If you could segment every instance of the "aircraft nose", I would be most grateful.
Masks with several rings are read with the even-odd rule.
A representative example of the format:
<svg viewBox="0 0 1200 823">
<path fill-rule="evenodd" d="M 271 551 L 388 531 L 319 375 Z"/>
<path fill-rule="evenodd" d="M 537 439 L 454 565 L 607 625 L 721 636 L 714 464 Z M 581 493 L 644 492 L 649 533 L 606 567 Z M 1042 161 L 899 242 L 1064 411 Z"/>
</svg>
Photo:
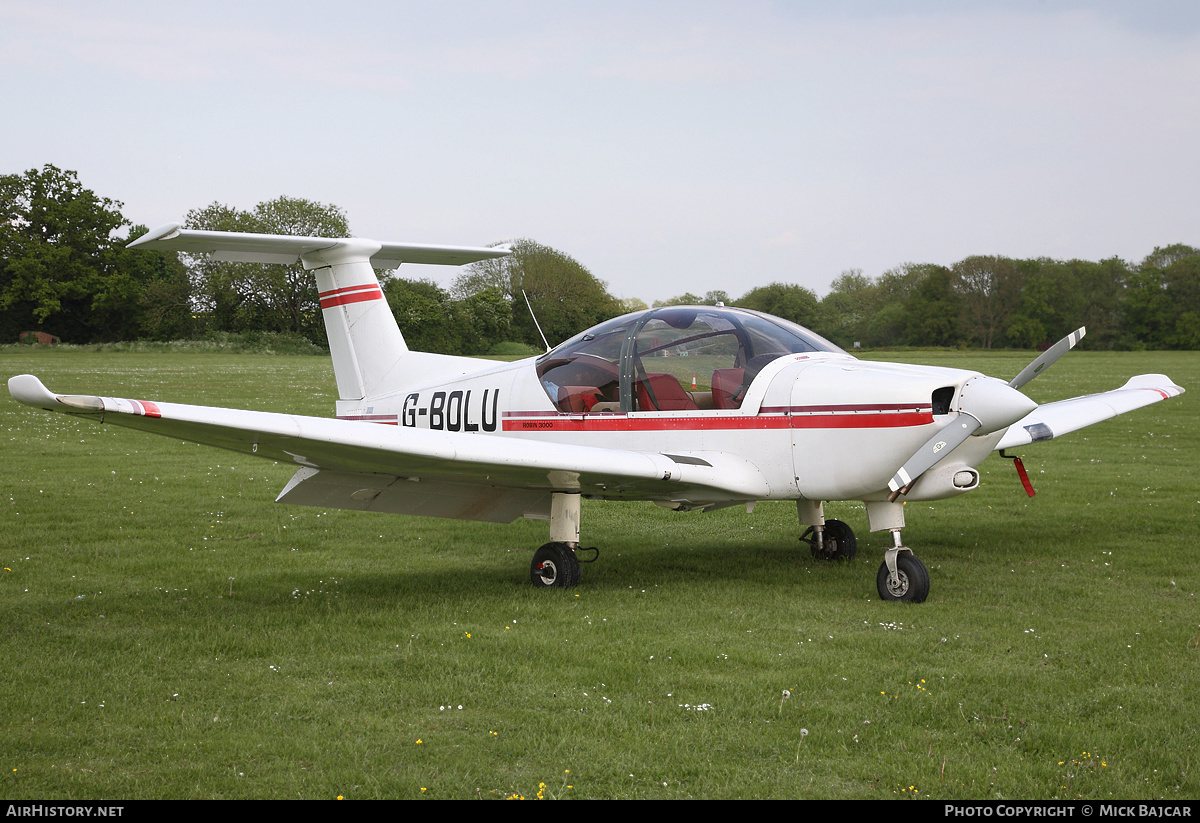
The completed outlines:
<svg viewBox="0 0 1200 823">
<path fill-rule="evenodd" d="M 977 419 L 981 425 L 976 434 L 987 434 L 1006 428 L 1024 417 L 1038 407 L 1037 403 L 1004 382 L 993 378 L 980 376 L 973 378 L 964 383 L 960 392 L 959 410 Z"/>
</svg>

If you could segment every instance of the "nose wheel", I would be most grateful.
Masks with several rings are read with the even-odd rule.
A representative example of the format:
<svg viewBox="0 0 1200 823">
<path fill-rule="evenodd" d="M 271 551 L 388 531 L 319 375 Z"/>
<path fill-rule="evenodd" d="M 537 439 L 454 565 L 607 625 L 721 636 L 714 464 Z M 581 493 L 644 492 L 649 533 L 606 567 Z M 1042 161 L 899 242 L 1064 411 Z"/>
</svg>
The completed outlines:
<svg viewBox="0 0 1200 823">
<path fill-rule="evenodd" d="M 929 591 L 929 577 L 927 567 L 906 548 L 899 547 L 889 550 L 877 573 L 877 589 L 881 598 L 887 601 L 921 603 L 927 598 Z"/>
</svg>

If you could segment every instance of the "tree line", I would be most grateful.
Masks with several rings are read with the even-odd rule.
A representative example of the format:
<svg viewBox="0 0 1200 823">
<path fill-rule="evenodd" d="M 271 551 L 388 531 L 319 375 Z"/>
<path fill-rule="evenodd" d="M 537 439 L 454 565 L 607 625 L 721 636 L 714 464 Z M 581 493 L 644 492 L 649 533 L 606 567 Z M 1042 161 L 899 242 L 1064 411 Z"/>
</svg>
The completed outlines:
<svg viewBox="0 0 1200 823">
<path fill-rule="evenodd" d="M 122 204 L 83 188 L 75 173 L 50 166 L 0 177 L 0 342 L 13 342 L 22 331 L 46 331 L 69 343 L 194 339 L 217 333 L 279 332 L 326 345 L 314 278 L 301 267 L 213 261 L 203 257 L 124 248 L 147 228 L 133 225 L 121 213 Z M 1115 258 L 1095 262 L 974 255 L 950 266 L 905 263 L 872 279 L 856 269 L 840 273 L 824 298 L 797 284 L 775 283 L 756 287 L 737 298 L 717 289 L 702 296 L 686 293 L 653 305 L 724 304 L 760 310 L 805 325 L 846 348 L 854 345 L 1042 348 L 1083 324 L 1089 328 L 1083 346 L 1104 349 L 1200 349 L 1200 249 L 1180 244 L 1157 248 L 1137 265 Z M 468 355 L 543 350 L 543 335 L 551 346 L 609 317 L 648 306 L 637 298 L 617 300 L 602 281 L 571 256 L 528 239 L 518 239 L 510 256 L 463 267 L 449 288 L 381 271 L 384 295 L 413 349 Z M 339 207 L 282 196 L 244 211 L 217 203 L 189 211 L 185 223 L 189 228 L 332 237 L 351 236 L 348 218 Z"/>
</svg>

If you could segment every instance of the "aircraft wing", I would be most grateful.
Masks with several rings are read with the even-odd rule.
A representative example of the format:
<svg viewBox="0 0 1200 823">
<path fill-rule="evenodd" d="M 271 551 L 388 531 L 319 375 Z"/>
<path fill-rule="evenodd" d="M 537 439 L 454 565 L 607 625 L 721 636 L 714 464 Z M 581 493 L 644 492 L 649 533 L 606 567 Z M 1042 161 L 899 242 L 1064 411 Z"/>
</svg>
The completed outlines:
<svg viewBox="0 0 1200 823">
<path fill-rule="evenodd" d="M 226 232 L 185 229 L 178 224 L 167 224 L 151 231 L 128 244 L 130 248 L 144 247 L 158 250 L 211 255 L 214 260 L 239 262 L 274 263 L 292 265 L 302 260 L 306 263 L 319 260 L 344 246 L 369 244 L 372 248 L 369 253 L 372 267 L 383 269 L 395 268 L 402 263 L 460 265 L 505 256 L 511 253 L 507 246 L 487 247 L 449 246 L 375 242 L 351 238 L 340 239 Z"/>
<path fill-rule="evenodd" d="M 1111 391 L 1044 404 L 1007 429 L 995 449 L 1013 448 L 1054 438 L 1121 414 L 1183 393 L 1184 389 L 1174 384 L 1165 374 L 1147 374 L 1130 378 L 1124 386 Z"/>
<path fill-rule="evenodd" d="M 87 395 L 56 395 L 31 374 L 9 379 L 9 394 L 24 404 L 222 448 L 296 466 L 298 471 L 278 498 L 279 502 L 506 522 L 523 516 L 548 517 L 552 492 L 577 492 L 594 497 L 672 501 L 701 505 L 765 499 L 771 489 L 757 468 L 743 459 L 719 453 L 697 452 L 679 455 L 553 443 L 514 437 L 387 426 L 373 423 Z"/>
</svg>

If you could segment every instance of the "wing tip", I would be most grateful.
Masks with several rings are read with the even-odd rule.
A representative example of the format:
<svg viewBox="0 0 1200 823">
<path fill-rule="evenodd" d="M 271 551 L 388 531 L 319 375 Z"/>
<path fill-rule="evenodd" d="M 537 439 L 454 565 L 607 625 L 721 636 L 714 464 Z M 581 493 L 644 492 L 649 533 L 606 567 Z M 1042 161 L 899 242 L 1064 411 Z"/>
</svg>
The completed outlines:
<svg viewBox="0 0 1200 823">
<path fill-rule="evenodd" d="M 40 379 L 31 374 L 21 374 L 8 379 L 8 389 L 13 399 L 23 404 L 43 408 L 52 408 L 58 405 L 57 397 L 44 386 Z"/>
<path fill-rule="evenodd" d="M 180 223 L 169 223 L 158 227 L 150 231 L 127 244 L 127 248 L 133 248 L 159 240 L 171 238 L 178 235 L 182 227 Z"/>
<path fill-rule="evenodd" d="M 29 406 L 49 411 L 57 411 L 78 414 L 96 413 L 106 411 L 103 399 L 97 396 L 83 395 L 70 395 L 60 396 L 49 390 L 35 375 L 25 374 L 9 378 L 8 385 L 10 394 L 16 401 Z"/>
<path fill-rule="evenodd" d="M 1129 389 L 1143 389 L 1161 392 L 1165 397 L 1173 397 L 1185 393 L 1185 389 L 1174 383 L 1166 374 L 1145 374 L 1132 377 L 1121 387 L 1122 390 Z"/>
</svg>

